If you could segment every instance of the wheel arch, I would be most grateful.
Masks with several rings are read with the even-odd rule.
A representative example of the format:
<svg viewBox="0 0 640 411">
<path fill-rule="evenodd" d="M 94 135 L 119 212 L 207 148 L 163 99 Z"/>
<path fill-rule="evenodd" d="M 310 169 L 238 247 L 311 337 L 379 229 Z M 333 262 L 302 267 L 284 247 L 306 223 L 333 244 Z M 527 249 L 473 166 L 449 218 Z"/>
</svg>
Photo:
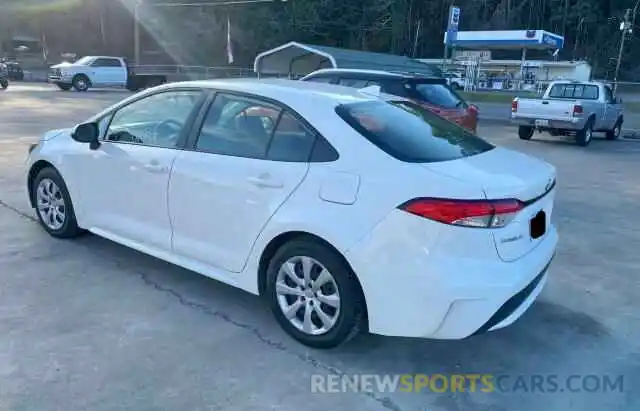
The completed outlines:
<svg viewBox="0 0 640 411">
<path fill-rule="evenodd" d="M 326 240 L 318 235 L 303 231 L 288 231 L 280 234 L 273 238 L 266 246 L 263 250 L 260 256 L 258 266 L 258 280 L 258 292 L 260 296 L 264 296 L 266 285 L 267 270 L 270 260 L 283 245 L 291 241 L 301 239 L 307 239 L 318 242 L 329 248 L 338 255 L 350 270 L 355 280 L 364 303 L 365 309 L 364 318 L 368 320 L 368 315 L 366 296 L 365 296 L 362 285 L 355 270 L 343 254 L 339 250 Z M 368 329 L 368 321 L 367 322 Z"/>
<path fill-rule="evenodd" d="M 50 167 L 60 174 L 59 170 L 51 163 L 43 159 L 37 161 L 33 164 L 29 170 L 27 180 L 29 201 L 32 208 L 36 207 L 35 206 L 35 200 L 33 196 L 33 185 L 37 176 L 39 172 L 45 168 Z"/>
</svg>

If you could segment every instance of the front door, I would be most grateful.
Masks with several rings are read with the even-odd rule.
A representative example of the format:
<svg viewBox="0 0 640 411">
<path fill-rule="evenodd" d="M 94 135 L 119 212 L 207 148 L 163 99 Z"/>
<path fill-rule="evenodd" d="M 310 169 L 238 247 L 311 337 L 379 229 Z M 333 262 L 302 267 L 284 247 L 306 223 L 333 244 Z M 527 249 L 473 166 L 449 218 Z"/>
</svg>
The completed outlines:
<svg viewBox="0 0 640 411">
<path fill-rule="evenodd" d="M 167 191 L 171 169 L 178 152 L 176 148 L 192 117 L 192 113 L 198 106 L 201 91 L 170 91 L 156 94 L 130 104 L 117 111 L 113 116 L 102 143 L 98 149 L 90 152 L 80 171 L 84 224 L 87 228 L 139 244 L 164 250 L 170 250 L 172 233 L 167 204 Z"/>
<path fill-rule="evenodd" d="M 174 253 L 232 272 L 239 272 L 243 269 L 255 240 L 269 220 L 304 179 L 308 169 L 308 160 L 316 137 L 293 115 L 277 106 L 254 98 L 219 93 L 207 113 L 192 151 L 182 151 L 175 161 L 169 191 L 169 207 L 174 231 L 173 246 Z"/>
<path fill-rule="evenodd" d="M 605 93 L 605 99 L 606 103 L 604 113 L 604 125 L 603 129 L 608 130 L 612 130 L 619 116 L 620 112 L 620 106 L 617 102 L 609 85 L 604 87 Z"/>
</svg>

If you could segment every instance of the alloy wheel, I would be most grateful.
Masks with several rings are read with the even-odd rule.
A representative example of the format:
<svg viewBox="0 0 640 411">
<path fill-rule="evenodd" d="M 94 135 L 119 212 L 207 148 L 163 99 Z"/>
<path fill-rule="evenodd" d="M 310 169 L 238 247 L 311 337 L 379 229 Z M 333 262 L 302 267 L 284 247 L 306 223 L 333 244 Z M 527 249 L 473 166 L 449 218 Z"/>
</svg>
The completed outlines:
<svg viewBox="0 0 640 411">
<path fill-rule="evenodd" d="M 58 185 L 52 179 L 46 178 L 41 180 L 37 187 L 36 196 L 36 202 L 37 210 L 44 224 L 50 229 L 54 231 L 60 230 L 64 226 L 67 216 L 67 209 L 62 192 Z"/>
<path fill-rule="evenodd" d="M 296 256 L 288 259 L 280 268 L 277 275 L 275 288 L 278 304 L 286 319 L 297 329 L 309 335 L 321 335 L 330 331 L 337 323 L 340 313 L 341 298 L 335 278 L 321 263 L 311 257 L 301 256 Z"/>
</svg>

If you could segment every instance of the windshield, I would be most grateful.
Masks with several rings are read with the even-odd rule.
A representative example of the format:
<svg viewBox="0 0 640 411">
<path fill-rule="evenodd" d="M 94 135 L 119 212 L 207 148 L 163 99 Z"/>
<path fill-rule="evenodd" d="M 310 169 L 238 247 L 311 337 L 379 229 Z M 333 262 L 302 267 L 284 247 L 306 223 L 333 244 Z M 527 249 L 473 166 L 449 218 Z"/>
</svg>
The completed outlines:
<svg viewBox="0 0 640 411">
<path fill-rule="evenodd" d="M 461 97 L 446 84 L 430 83 L 412 83 L 411 85 L 413 90 L 414 98 L 425 103 L 447 109 L 463 108 L 466 109 L 467 105 Z"/>
<path fill-rule="evenodd" d="M 404 162 L 423 163 L 428 163 L 453 160 L 478 154 L 491 150 L 494 146 L 464 129 L 436 115 L 416 104 L 406 101 L 381 102 L 380 100 L 340 105 L 336 109 L 337 114 L 352 127 L 371 142 L 391 156 Z"/>
<path fill-rule="evenodd" d="M 76 65 L 87 65 L 93 61 L 93 57 L 89 56 L 86 56 L 80 59 L 75 62 Z"/>
</svg>

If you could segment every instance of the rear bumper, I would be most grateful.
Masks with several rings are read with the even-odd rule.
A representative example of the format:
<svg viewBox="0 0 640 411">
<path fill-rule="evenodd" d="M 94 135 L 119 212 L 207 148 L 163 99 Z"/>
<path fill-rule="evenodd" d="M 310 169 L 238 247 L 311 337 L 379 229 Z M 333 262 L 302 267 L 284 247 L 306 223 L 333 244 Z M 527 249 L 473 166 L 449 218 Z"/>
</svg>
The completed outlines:
<svg viewBox="0 0 640 411">
<path fill-rule="evenodd" d="M 375 334 L 440 339 L 463 339 L 472 335 L 504 327 L 516 321 L 533 303 L 545 285 L 549 266 L 556 249 L 558 237 L 555 227 L 551 226 L 542 241 L 526 255 L 513 262 L 503 262 L 497 255 L 493 241 L 481 242 L 473 240 L 474 248 L 463 239 L 456 243 L 457 235 L 438 235 L 438 222 L 423 222 L 420 230 L 415 229 L 415 221 L 406 220 L 418 217 L 393 213 L 360 244 L 348 252 L 347 256 L 361 283 L 368 309 L 369 331 Z M 433 231 L 423 224 L 433 224 Z"/>
<path fill-rule="evenodd" d="M 512 115 L 511 118 L 511 123 L 516 125 L 536 127 L 536 120 L 548 120 L 549 125 L 544 127 L 538 127 L 544 129 L 552 129 L 569 130 L 578 131 L 583 129 L 586 123 L 586 118 L 573 118 L 570 120 L 561 120 L 538 118 L 521 117 Z"/>
</svg>

